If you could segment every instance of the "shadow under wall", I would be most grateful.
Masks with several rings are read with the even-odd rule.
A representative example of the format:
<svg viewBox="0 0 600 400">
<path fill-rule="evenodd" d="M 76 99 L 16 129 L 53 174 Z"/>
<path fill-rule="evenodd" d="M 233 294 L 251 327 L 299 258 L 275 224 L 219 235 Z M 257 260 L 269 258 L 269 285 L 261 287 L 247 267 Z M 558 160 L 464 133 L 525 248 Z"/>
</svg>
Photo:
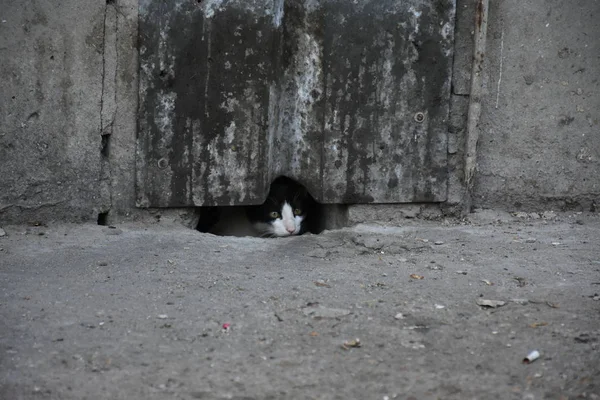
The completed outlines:
<svg viewBox="0 0 600 400">
<path fill-rule="evenodd" d="M 195 229 L 201 232 L 210 233 L 220 236 L 255 237 L 260 237 L 252 226 L 246 215 L 246 207 L 242 206 L 220 206 L 218 207 L 198 207 L 196 210 L 198 217 L 198 223 Z M 307 228 L 307 233 L 318 234 L 325 230 L 338 229 L 342 228 L 348 225 L 348 206 L 344 204 L 323 204 L 317 203 L 313 210 L 310 222 Z"/>
</svg>

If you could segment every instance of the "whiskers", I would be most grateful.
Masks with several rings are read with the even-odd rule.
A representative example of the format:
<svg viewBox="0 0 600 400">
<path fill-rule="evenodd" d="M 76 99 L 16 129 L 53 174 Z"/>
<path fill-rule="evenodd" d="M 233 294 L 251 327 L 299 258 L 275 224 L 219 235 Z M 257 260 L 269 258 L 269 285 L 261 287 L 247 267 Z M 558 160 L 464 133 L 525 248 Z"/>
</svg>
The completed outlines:
<svg viewBox="0 0 600 400">
<path fill-rule="evenodd" d="M 266 223 L 262 222 L 258 222 L 253 224 L 254 229 L 257 235 L 257 237 L 264 238 L 271 238 L 276 236 L 271 225 L 271 224 Z"/>
<path fill-rule="evenodd" d="M 274 233 L 270 232 L 265 232 L 259 235 L 260 238 L 273 238 L 277 236 Z"/>
</svg>

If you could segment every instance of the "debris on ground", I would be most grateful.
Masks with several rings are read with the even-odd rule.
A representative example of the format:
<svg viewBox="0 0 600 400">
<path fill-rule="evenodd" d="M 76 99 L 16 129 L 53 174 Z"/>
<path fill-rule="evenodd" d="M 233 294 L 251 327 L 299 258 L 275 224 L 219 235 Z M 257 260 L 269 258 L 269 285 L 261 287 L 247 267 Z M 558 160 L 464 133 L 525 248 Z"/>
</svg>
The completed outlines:
<svg viewBox="0 0 600 400">
<path fill-rule="evenodd" d="M 528 299 L 520 298 L 514 298 L 516 299 L 511 299 L 510 301 L 517 304 L 523 305 L 527 305 L 529 302 L 529 300 Z"/>
<path fill-rule="evenodd" d="M 540 355 L 539 351 L 535 350 L 533 351 L 532 351 L 524 358 L 522 362 L 525 364 L 529 364 L 533 362 L 538 359 Z"/>
<path fill-rule="evenodd" d="M 351 348 L 357 348 L 361 347 L 361 343 L 359 339 L 357 338 L 355 339 L 346 341 L 342 344 L 342 348 L 345 350 L 349 350 Z"/>
<path fill-rule="evenodd" d="M 549 324 L 546 322 L 535 322 L 531 324 L 530 323 L 529 327 L 534 328 L 540 327 L 542 326 L 546 326 Z"/>
<path fill-rule="evenodd" d="M 490 286 L 494 285 L 491 281 L 484 279 L 482 279 L 481 282 L 483 282 L 487 285 Z"/>
<path fill-rule="evenodd" d="M 412 274 L 411 273 L 410 278 L 418 280 L 420 280 L 424 279 L 424 276 L 416 274 Z"/>
<path fill-rule="evenodd" d="M 478 299 L 477 299 L 476 303 L 480 306 L 484 307 L 495 308 L 503 306 L 507 303 L 506 302 L 498 300 Z"/>
<path fill-rule="evenodd" d="M 0 237 L 2 237 L 6 236 L 6 233 L 4 229 L 0 228 Z"/>
<path fill-rule="evenodd" d="M 160 319 L 167 319 L 168 317 L 168 315 L 166 314 L 161 314 L 157 315 L 157 318 Z"/>
<path fill-rule="evenodd" d="M 224 332 L 228 332 L 230 330 L 231 324 L 229 323 L 223 323 L 222 325 L 222 329 Z"/>
<path fill-rule="evenodd" d="M 393 317 L 398 320 L 405 319 L 405 315 L 404 317 L 403 313 L 398 313 Z"/>
<path fill-rule="evenodd" d="M 517 281 L 517 285 L 518 287 L 522 287 L 526 286 L 526 279 L 524 278 L 515 276 L 515 277 L 512 278 Z"/>
<path fill-rule="evenodd" d="M 331 288 L 331 285 L 330 285 L 323 280 L 318 280 L 313 283 L 318 287 L 322 287 Z"/>
<path fill-rule="evenodd" d="M 329 308 L 321 306 L 317 303 L 310 303 L 307 306 L 302 308 L 303 313 L 307 316 L 310 316 L 314 318 L 335 318 L 344 316 L 349 315 L 352 311 L 345 309 Z"/>
</svg>

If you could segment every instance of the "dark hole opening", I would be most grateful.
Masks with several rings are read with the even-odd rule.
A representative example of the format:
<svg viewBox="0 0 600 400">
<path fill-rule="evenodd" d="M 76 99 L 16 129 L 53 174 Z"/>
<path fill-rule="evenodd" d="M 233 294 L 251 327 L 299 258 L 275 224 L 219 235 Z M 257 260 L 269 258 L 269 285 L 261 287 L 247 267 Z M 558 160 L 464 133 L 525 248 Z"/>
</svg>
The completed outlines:
<svg viewBox="0 0 600 400">
<path fill-rule="evenodd" d="M 101 137 L 101 155 L 106 158 L 110 157 L 109 156 L 110 150 L 110 139 L 111 135 L 109 134 L 103 134 Z"/>
<path fill-rule="evenodd" d="M 223 236 L 283 237 L 300 235 L 306 233 L 318 234 L 327 229 L 336 229 L 346 226 L 347 220 L 347 207 L 343 205 L 327 205 L 317 202 L 304 186 L 287 177 L 279 177 L 273 181 L 264 204 L 248 206 L 233 206 L 201 207 L 197 208 L 198 218 L 198 223 L 196 227 L 197 231 Z"/>
<path fill-rule="evenodd" d="M 98 225 L 105 226 L 108 224 L 108 212 L 103 212 L 98 214 L 97 223 Z"/>
</svg>

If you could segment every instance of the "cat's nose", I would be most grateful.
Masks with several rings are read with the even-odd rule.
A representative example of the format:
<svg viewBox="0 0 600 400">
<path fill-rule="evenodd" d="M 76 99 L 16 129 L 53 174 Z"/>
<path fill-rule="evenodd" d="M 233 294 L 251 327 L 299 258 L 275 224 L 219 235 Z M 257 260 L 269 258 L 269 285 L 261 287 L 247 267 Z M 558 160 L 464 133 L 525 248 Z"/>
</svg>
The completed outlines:
<svg viewBox="0 0 600 400">
<path fill-rule="evenodd" d="M 286 227 L 286 229 L 289 233 L 293 233 L 295 231 L 295 227 Z"/>
</svg>

